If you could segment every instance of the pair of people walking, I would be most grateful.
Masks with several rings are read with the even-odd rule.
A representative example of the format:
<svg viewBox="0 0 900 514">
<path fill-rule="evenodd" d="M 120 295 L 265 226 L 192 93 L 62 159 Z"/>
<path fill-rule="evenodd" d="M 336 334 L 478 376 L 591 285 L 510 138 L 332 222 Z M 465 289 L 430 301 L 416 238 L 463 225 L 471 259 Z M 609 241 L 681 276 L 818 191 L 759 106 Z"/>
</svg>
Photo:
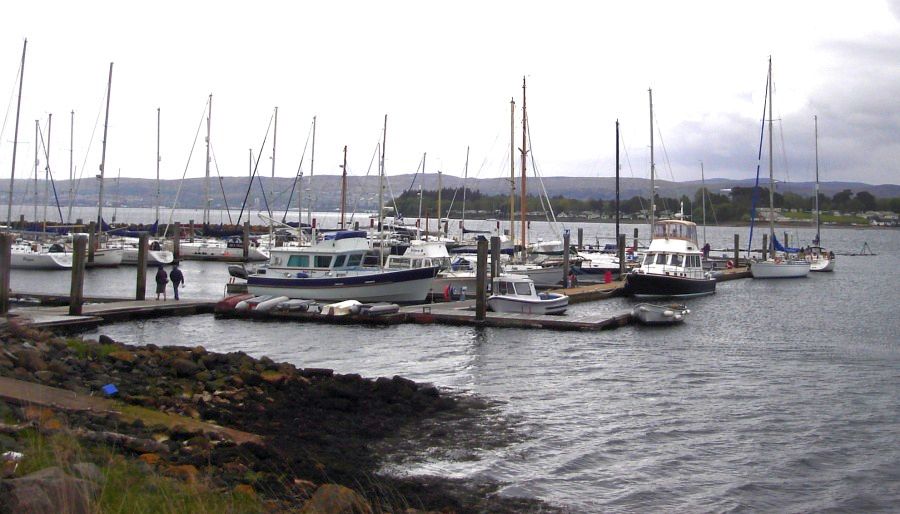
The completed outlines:
<svg viewBox="0 0 900 514">
<path fill-rule="evenodd" d="M 156 285 L 156 298 L 158 301 L 161 294 L 163 296 L 163 300 L 167 300 L 166 288 L 171 278 L 173 286 L 175 300 L 179 300 L 179 288 L 184 286 L 184 277 L 182 272 L 179 268 L 177 262 L 173 262 L 171 271 L 168 275 L 161 264 L 159 266 L 155 277 Z"/>
</svg>

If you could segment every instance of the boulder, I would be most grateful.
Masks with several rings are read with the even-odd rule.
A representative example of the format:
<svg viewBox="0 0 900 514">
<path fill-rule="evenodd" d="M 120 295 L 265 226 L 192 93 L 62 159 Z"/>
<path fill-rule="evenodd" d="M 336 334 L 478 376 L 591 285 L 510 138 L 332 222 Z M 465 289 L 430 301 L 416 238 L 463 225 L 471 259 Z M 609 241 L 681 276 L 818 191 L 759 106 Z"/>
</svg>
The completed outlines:
<svg viewBox="0 0 900 514">
<path fill-rule="evenodd" d="M 373 509 L 365 498 L 355 491 L 346 487 L 336 484 L 324 484 L 317 488 L 312 497 L 306 501 L 299 514 L 373 514 Z"/>
<path fill-rule="evenodd" d="M 177 359 L 171 363 L 177 377 L 190 377 L 199 371 L 199 366 L 191 360 L 185 359 Z"/>
<path fill-rule="evenodd" d="M 99 490 L 99 486 L 94 482 L 73 477 L 64 473 L 59 467 L 49 467 L 17 479 L 0 481 L 0 496 L 8 512 L 36 514 L 92 514 L 92 499 Z"/>
<path fill-rule="evenodd" d="M 34 349 L 26 349 L 22 348 L 14 352 L 18 365 L 30 372 L 46 370 L 47 366 L 42 357 L 40 352 Z"/>
</svg>

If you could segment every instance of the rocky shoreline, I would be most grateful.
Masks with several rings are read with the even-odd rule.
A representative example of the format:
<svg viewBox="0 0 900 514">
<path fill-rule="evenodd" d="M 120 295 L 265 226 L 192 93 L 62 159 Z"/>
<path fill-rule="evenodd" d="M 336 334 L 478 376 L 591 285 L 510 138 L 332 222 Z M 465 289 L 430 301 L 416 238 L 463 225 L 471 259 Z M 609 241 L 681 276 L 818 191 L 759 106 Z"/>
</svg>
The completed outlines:
<svg viewBox="0 0 900 514">
<path fill-rule="evenodd" d="M 471 482 L 434 477 L 403 477 L 383 473 L 384 465 L 420 455 L 439 454 L 451 446 L 466 449 L 509 443 L 510 430 L 492 416 L 490 407 L 480 399 L 456 395 L 399 377 L 370 379 L 354 374 L 337 374 L 327 369 L 303 369 L 263 357 L 257 360 L 243 353 L 220 354 L 206 351 L 202 346 L 184 347 L 130 346 L 102 336 L 99 342 L 65 339 L 18 326 L 11 321 L 0 332 L 0 375 L 88 395 L 99 395 L 106 384 L 115 384 L 117 399 L 134 408 L 175 414 L 262 436 L 263 443 L 238 443 L 185 426 L 167 427 L 138 419 L 126 423 L 118 415 L 71 412 L 54 412 L 58 426 L 88 434 L 119 434 L 132 444 L 120 443 L 122 452 L 153 470 L 186 480 L 202 479 L 223 491 L 248 490 L 266 500 L 270 512 L 293 512 L 330 487 L 345 487 L 348 494 L 358 494 L 372 512 L 559 512 L 538 500 L 509 498 L 496 494 L 499 484 Z M 19 418 L 29 418 L 20 408 L 0 403 L 0 409 L 18 409 Z M 0 454 L 16 444 L 0 438 Z"/>
</svg>

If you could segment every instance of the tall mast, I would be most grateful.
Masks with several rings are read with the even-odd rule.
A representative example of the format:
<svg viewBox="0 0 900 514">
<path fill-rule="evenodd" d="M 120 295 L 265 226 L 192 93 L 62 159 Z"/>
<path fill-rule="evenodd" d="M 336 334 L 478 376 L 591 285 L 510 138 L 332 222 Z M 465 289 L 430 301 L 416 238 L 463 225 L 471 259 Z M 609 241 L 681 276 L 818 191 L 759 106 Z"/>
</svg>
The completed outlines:
<svg viewBox="0 0 900 514">
<path fill-rule="evenodd" d="M 341 229 L 345 229 L 345 218 L 346 200 L 347 178 L 347 145 L 345 145 L 343 151 L 343 165 L 341 166 L 342 170 L 341 195 L 341 214 L 340 225 Z"/>
<path fill-rule="evenodd" d="M 157 107 L 157 137 L 156 160 L 156 191 L 155 214 L 155 219 L 158 223 L 159 219 L 160 191 L 160 164 L 161 160 L 160 153 L 160 145 L 161 109 Z"/>
<path fill-rule="evenodd" d="M 467 151 L 464 172 L 463 195 L 462 221 L 462 228 L 464 228 L 465 217 L 466 209 L 466 192 L 467 184 L 466 186 L 467 178 L 470 146 L 467 146 Z"/>
<path fill-rule="evenodd" d="M 654 148 L 653 118 L 652 88 L 648 89 L 650 108 L 650 190 L 650 207 L 649 218 L 651 237 L 652 239 L 653 230 L 655 219 L 655 171 Z"/>
<path fill-rule="evenodd" d="M 210 148 L 211 126 L 212 95 L 210 92 L 208 99 L 207 124 L 206 149 L 205 179 L 204 184 L 204 199 L 203 222 L 205 228 L 210 222 Z"/>
<path fill-rule="evenodd" d="M 38 174 L 39 156 L 38 152 L 39 148 L 39 120 L 35 120 L 34 154 L 34 182 L 33 203 L 34 210 L 33 221 L 36 225 L 39 219 L 38 214 Z"/>
<path fill-rule="evenodd" d="M 706 242 L 706 218 L 705 201 L 706 197 L 705 178 L 703 163 L 701 160 L 700 164 L 701 168 L 701 186 L 702 208 L 703 237 L 704 245 Z"/>
<path fill-rule="evenodd" d="M 814 116 L 815 130 L 815 164 L 816 178 L 815 189 L 816 235 L 815 241 L 817 245 L 821 244 L 820 239 L 820 224 L 819 201 L 819 180 L 818 145 L 817 116 Z"/>
<path fill-rule="evenodd" d="M 49 201 L 49 189 L 51 177 L 51 172 L 49 159 L 50 157 L 51 135 L 52 125 L 52 114 L 48 114 L 47 136 L 45 150 L 45 177 L 44 198 L 43 227 L 43 231 L 46 232 L 47 217 L 47 213 Z"/>
<path fill-rule="evenodd" d="M 73 159 L 74 137 L 74 109 L 70 113 L 70 154 L 69 177 L 69 183 L 68 204 L 66 220 L 67 224 L 71 222 L 71 215 L 74 199 L 74 174 Z"/>
<path fill-rule="evenodd" d="M 111 61 L 109 71 L 108 86 L 106 102 L 106 109 L 104 125 L 104 130 L 102 146 L 102 151 L 99 180 L 100 180 L 99 187 L 98 213 L 97 224 L 97 230 L 102 231 L 102 211 L 103 203 L 104 181 L 104 174 L 106 158 L 109 110 L 111 91 L 111 83 L 113 67 L 113 63 Z"/>
<path fill-rule="evenodd" d="M 773 128 L 773 96 L 772 60 L 770 55 L 769 62 L 769 118 L 768 122 L 769 128 L 769 138 L 768 142 L 769 148 L 769 176 L 770 180 L 769 187 L 769 198 L 770 202 L 769 219 L 770 224 L 769 255 L 774 257 L 774 240 L 775 236 L 774 219 L 774 193 L 775 187 L 774 183 L 773 160 L 773 136 L 772 132 Z"/>
<path fill-rule="evenodd" d="M 307 187 L 308 194 L 310 195 L 307 205 L 307 222 L 311 227 L 312 221 L 312 190 L 311 188 L 314 171 L 315 145 L 316 133 L 317 117 L 313 116 L 312 137 L 312 144 L 311 159 L 310 172 Z"/>
<path fill-rule="evenodd" d="M 274 113 L 274 128 L 273 133 L 272 156 L 271 158 L 272 162 L 272 174 L 271 193 L 271 197 L 274 201 L 275 193 L 275 174 L 276 152 L 277 128 L 278 112 L 278 108 L 276 105 Z M 270 234 L 269 243 L 271 249 L 275 244 L 273 213 L 270 205 L 270 210 L 269 214 L 270 220 Z"/>
<path fill-rule="evenodd" d="M 19 87 L 17 104 L 16 117 L 12 157 L 12 164 L 9 191 L 7 219 L 7 223 L 8 230 L 11 226 L 12 210 L 12 206 L 14 194 L 14 183 L 19 124 L 23 81 L 24 77 L 25 58 L 27 45 L 27 39 L 24 40 L 19 79 Z"/>
<path fill-rule="evenodd" d="M 509 231 L 509 235 L 514 247 L 515 235 L 515 157 L 515 101 L 511 97 L 510 104 L 511 109 L 510 112 L 510 185 L 509 208 L 509 218 L 510 224 Z"/>
<path fill-rule="evenodd" d="M 437 206 L 437 213 L 438 233 L 442 235 L 442 171 L 438 170 L 437 172 L 438 178 Z"/>
<path fill-rule="evenodd" d="M 618 248 L 620 229 L 620 219 L 619 214 L 620 210 L 620 191 L 619 184 L 620 164 L 619 125 L 618 118 L 615 125 L 616 127 L 616 153 L 615 151 L 616 159 L 616 180 L 615 184 L 616 186 L 615 207 L 616 211 L 615 215 L 616 225 L 616 243 Z"/>
<path fill-rule="evenodd" d="M 520 194 L 521 226 L 521 243 L 523 250 L 523 263 L 527 256 L 527 243 L 526 239 L 527 223 L 527 208 L 526 185 L 526 175 L 527 135 L 526 89 L 526 80 L 524 76 L 523 79 L 522 132 L 522 146 L 520 150 L 521 156 L 521 190 Z"/>
<path fill-rule="evenodd" d="M 379 170 L 378 212 L 377 221 L 378 219 L 379 243 L 379 267 L 383 266 L 384 254 L 383 221 L 383 198 L 385 166 L 386 133 L 387 119 L 387 115 L 386 113 L 384 119 L 383 138 L 381 148 L 381 154 Z"/>
</svg>

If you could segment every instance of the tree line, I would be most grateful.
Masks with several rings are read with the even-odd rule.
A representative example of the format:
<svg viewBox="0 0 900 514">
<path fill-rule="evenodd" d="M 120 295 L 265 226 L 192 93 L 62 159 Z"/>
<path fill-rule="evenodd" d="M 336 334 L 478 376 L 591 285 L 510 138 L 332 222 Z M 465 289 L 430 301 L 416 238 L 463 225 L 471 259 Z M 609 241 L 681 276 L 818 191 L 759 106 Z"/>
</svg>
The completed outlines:
<svg viewBox="0 0 900 514">
<path fill-rule="evenodd" d="M 655 202 L 657 215 L 673 214 L 682 211 L 696 220 L 702 219 L 703 197 L 705 193 L 707 220 L 720 222 L 749 221 L 751 217 L 751 207 L 769 208 L 769 189 L 760 187 L 734 187 L 727 193 L 715 193 L 701 187 L 691 198 L 684 194 L 680 198 L 656 196 Z M 509 218 L 509 195 L 484 195 L 477 190 L 444 188 L 440 193 L 441 201 L 441 217 L 459 218 L 468 217 L 493 217 L 504 219 Z M 848 188 L 831 196 L 819 192 L 819 209 L 823 211 L 839 211 L 843 213 L 860 213 L 868 211 L 887 211 L 900 214 L 900 198 L 878 198 L 866 191 L 854 192 Z M 598 199 L 580 200 L 556 196 L 549 199 L 554 213 L 580 217 L 591 214 L 608 217 L 615 217 L 615 201 Z M 421 191 L 421 201 L 419 191 L 406 191 L 394 199 L 394 205 L 398 212 L 408 218 L 421 216 L 435 217 L 438 206 L 438 190 Z M 791 192 L 781 193 L 775 192 L 774 197 L 774 206 L 781 209 L 811 212 L 815 207 L 815 197 L 807 197 Z M 625 217 L 646 216 L 649 206 L 649 197 L 634 196 L 627 199 L 620 199 L 620 214 Z M 529 194 L 525 211 L 529 213 L 542 213 L 547 210 L 546 199 Z M 514 209 L 518 215 L 522 207 L 517 196 Z M 466 211 L 463 217 L 463 202 Z"/>
</svg>

